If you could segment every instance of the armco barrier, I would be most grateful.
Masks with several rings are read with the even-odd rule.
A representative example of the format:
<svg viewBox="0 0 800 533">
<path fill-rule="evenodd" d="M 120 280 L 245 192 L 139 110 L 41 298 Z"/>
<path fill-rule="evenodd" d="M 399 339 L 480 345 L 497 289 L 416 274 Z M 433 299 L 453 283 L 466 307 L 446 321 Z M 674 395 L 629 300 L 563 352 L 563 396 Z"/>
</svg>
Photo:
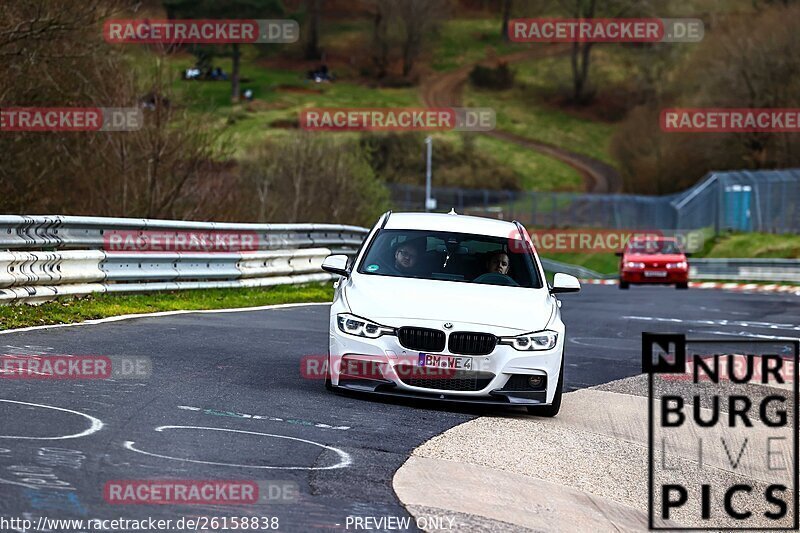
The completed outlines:
<svg viewBox="0 0 800 533">
<path fill-rule="evenodd" d="M 321 262 L 331 253 L 354 254 L 369 231 L 363 227 L 326 224 L 242 224 L 92 217 L 0 215 L 0 304 L 21 302 L 36 303 L 64 295 L 82 295 L 101 292 L 135 292 L 208 288 L 255 287 L 331 280 L 332 276 L 321 270 Z M 188 232 L 248 232 L 258 236 L 256 251 L 209 253 L 185 252 L 111 252 L 103 249 L 109 232 L 132 232 L 141 235 L 149 231 L 176 236 Z M 697 280 L 800 281 L 800 261 L 789 259 L 690 259 L 690 277 Z M 585 268 L 542 258 L 543 265 L 548 271 L 570 273 L 582 278 L 615 278 L 616 274 L 604 275 Z"/>
<path fill-rule="evenodd" d="M 690 279 L 703 280 L 728 280 L 790 282 L 800 283 L 800 260 L 792 259 L 777 259 L 767 258 L 741 259 L 705 258 L 705 259 L 689 259 L 690 273 Z"/>
<path fill-rule="evenodd" d="M 699 258 L 693 259 L 689 258 L 689 265 L 690 271 L 689 280 L 753 281 L 786 282 L 800 283 L 800 260 L 792 259 L 781 259 Z M 602 274 L 584 267 L 565 263 L 541 257 L 542 264 L 546 271 L 567 273 L 583 279 L 617 279 L 619 274 Z"/>
<path fill-rule="evenodd" d="M 327 248 L 215 254 L 185 253 L 109 253 L 97 250 L 72 250 L 56 252 L 0 252 L 0 304 L 19 302 L 38 303 L 63 295 L 82 295 L 101 292 L 142 292 L 147 291 L 268 286 L 331 280 L 332 276 L 321 270 L 321 263 L 332 251 Z"/>
<path fill-rule="evenodd" d="M 332 253 L 354 254 L 368 232 L 364 227 L 327 224 L 242 224 L 92 217 L 0 215 L 0 305 L 19 302 L 38 303 L 64 295 L 214 288 L 255 287 L 331 280 L 333 276 L 321 270 L 322 260 Z M 109 251 L 106 241 L 114 231 L 141 237 L 153 231 L 173 238 L 185 234 L 231 232 L 255 236 L 253 249 L 246 251 L 203 252 L 193 251 Z"/>
<path fill-rule="evenodd" d="M 142 232 L 153 231 L 177 234 L 191 232 L 253 232 L 257 237 L 258 249 L 265 250 L 323 247 L 333 248 L 342 247 L 358 247 L 368 231 L 356 226 L 325 224 L 250 224 L 96 217 L 61 216 L 57 215 L 33 216 L 0 215 L 0 250 L 73 249 L 104 249 L 104 235 L 110 232 Z"/>
</svg>

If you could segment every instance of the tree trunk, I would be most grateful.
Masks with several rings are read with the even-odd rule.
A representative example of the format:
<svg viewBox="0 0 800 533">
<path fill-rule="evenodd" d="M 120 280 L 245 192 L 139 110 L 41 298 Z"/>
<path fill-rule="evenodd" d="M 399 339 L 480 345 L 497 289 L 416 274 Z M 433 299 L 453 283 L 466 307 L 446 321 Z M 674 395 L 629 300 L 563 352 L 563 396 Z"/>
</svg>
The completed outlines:
<svg viewBox="0 0 800 533">
<path fill-rule="evenodd" d="M 572 48 L 571 59 L 573 79 L 573 99 L 576 104 L 585 103 L 586 97 L 585 92 L 589 74 L 589 66 L 591 58 L 591 50 L 594 43 L 590 42 L 574 42 Z M 580 3 L 576 3 L 576 7 L 575 18 L 580 18 L 591 19 L 595 18 L 596 8 L 596 0 L 590 0 L 589 6 L 586 6 Z M 586 7 L 585 12 L 580 8 Z"/>
<path fill-rule="evenodd" d="M 575 42 L 573 45 L 571 56 L 571 62 L 573 78 L 573 101 L 578 104 L 585 103 L 586 99 L 585 92 L 589 73 L 589 69 L 591 57 L 591 50 L 593 43 L 590 42 L 582 43 Z"/>
<path fill-rule="evenodd" d="M 308 39 L 306 45 L 305 58 L 311 60 L 320 59 L 319 39 L 320 13 L 321 9 L 320 0 L 306 0 L 307 10 L 309 19 L 308 24 Z"/>
<path fill-rule="evenodd" d="M 232 90 L 231 99 L 233 103 L 238 103 L 240 99 L 240 50 L 238 42 L 232 45 L 232 63 L 231 86 Z"/>
<path fill-rule="evenodd" d="M 373 22 L 373 59 L 376 69 L 376 78 L 381 79 L 387 75 L 388 61 L 388 47 L 386 31 L 386 22 L 379 6 Z"/>
<path fill-rule="evenodd" d="M 503 0 L 503 17 L 501 31 L 501 36 L 504 41 L 507 42 L 509 41 L 508 28 L 509 21 L 512 4 L 512 0 Z"/>
</svg>

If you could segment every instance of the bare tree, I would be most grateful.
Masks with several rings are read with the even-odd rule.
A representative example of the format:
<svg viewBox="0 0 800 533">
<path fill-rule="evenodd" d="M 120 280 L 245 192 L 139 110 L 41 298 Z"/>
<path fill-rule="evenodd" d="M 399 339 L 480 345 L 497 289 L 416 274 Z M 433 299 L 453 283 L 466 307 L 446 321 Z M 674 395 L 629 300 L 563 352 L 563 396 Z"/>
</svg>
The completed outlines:
<svg viewBox="0 0 800 533">
<path fill-rule="evenodd" d="M 509 41 L 508 28 L 512 6 L 513 0 L 502 0 L 502 12 L 501 35 L 502 39 L 507 42 Z"/>
<path fill-rule="evenodd" d="M 395 6 L 399 20 L 402 24 L 402 39 L 401 43 L 402 61 L 402 73 L 404 77 L 408 77 L 412 70 L 416 61 L 420 54 L 427 39 L 431 37 L 446 14 L 447 4 L 445 0 L 398 0 Z"/>
<path fill-rule="evenodd" d="M 372 0 L 374 12 L 373 16 L 372 37 L 372 61 L 376 71 L 376 77 L 379 79 L 385 78 L 388 72 L 390 57 L 390 23 L 394 15 L 393 10 L 394 3 L 393 0 Z"/>
<path fill-rule="evenodd" d="M 746 168 L 782 168 L 800 165 L 800 135 L 793 133 L 756 132 L 750 133 L 663 133 L 659 127 L 659 111 L 668 107 L 727 108 L 800 108 L 800 58 L 795 52 L 800 46 L 800 37 L 795 30 L 795 22 L 800 16 L 800 5 L 795 4 L 787 8 L 778 4 L 745 19 L 727 21 L 700 43 L 684 63 L 673 69 L 664 71 L 661 90 L 630 114 L 618 128 L 612 140 L 612 151 L 620 163 L 627 191 L 646 193 L 668 193 L 690 186 L 707 171 Z"/>
<path fill-rule="evenodd" d="M 562 14 L 575 19 L 611 18 L 637 16 L 644 16 L 651 8 L 649 0 L 603 0 L 599 2 L 595 0 L 559 0 L 558 5 Z M 584 42 L 577 41 L 573 43 L 570 57 L 572 76 L 572 101 L 579 104 L 585 103 L 592 98 L 589 92 L 589 81 L 592 53 L 595 43 L 590 41 Z"/>
<path fill-rule="evenodd" d="M 321 52 L 319 44 L 320 32 L 321 10 L 321 0 L 305 0 L 307 20 L 307 36 L 305 51 L 305 58 L 311 60 L 321 58 Z"/>
<path fill-rule="evenodd" d="M 311 221 L 328 221 L 342 223 L 367 224 L 387 208 L 388 194 L 384 186 L 375 176 L 357 143 L 318 136 L 302 132 L 283 139 L 279 143 L 268 142 L 259 149 L 254 157 L 243 162 L 241 170 L 244 184 L 248 189 L 257 191 L 258 197 L 249 199 L 249 205 L 257 214 L 258 220 L 267 222 L 277 220 L 288 222 Z"/>
<path fill-rule="evenodd" d="M 3 160 L 0 170 L 0 210 L 8 212 L 59 212 L 81 214 L 185 217 L 202 211 L 204 215 L 213 214 L 225 196 L 225 190 L 211 190 L 219 184 L 208 176 L 220 174 L 219 163 L 225 157 L 219 137 L 203 117 L 182 110 L 168 90 L 174 82 L 165 59 L 156 51 L 137 63 L 139 70 L 134 70 L 116 48 L 105 44 L 100 31 L 102 20 L 118 15 L 125 4 L 107 1 L 87 2 L 79 8 L 73 2 L 45 1 L 0 6 L 0 35 L 4 35 L 0 50 L 0 77 L 16 80 L 2 89 L 0 107 L 51 106 L 66 107 L 140 107 L 144 100 L 148 103 L 141 130 L 121 132 L 7 132 L 0 135 L 0 150 Z"/>
</svg>

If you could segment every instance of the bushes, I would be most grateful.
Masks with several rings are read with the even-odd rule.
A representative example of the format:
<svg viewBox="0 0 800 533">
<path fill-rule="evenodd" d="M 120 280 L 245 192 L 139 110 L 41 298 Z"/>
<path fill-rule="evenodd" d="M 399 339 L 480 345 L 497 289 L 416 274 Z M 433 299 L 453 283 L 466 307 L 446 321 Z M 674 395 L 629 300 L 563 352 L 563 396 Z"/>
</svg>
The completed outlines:
<svg viewBox="0 0 800 533">
<path fill-rule="evenodd" d="M 377 217 L 388 208 L 388 191 L 378 179 L 367 161 L 359 144 L 353 141 L 305 133 L 293 133 L 287 137 L 266 142 L 254 156 L 242 163 L 240 185 L 242 193 L 240 212 L 248 212 L 248 218 L 263 222 L 315 222 L 342 223 L 371 226 Z"/>
<path fill-rule="evenodd" d="M 472 84 L 479 88 L 494 90 L 501 90 L 510 89 L 514 84 L 514 73 L 508 66 L 507 62 L 500 62 L 498 66 L 494 68 L 477 65 L 471 71 L 469 77 Z"/>
<path fill-rule="evenodd" d="M 469 134 L 463 134 L 461 145 L 439 137 L 434 140 L 432 156 L 433 182 L 435 186 L 513 190 L 522 190 L 521 176 L 492 157 L 475 150 L 473 136 Z M 407 133 L 363 134 L 360 142 L 369 163 L 376 175 L 388 183 L 424 185 L 426 168 L 424 137 L 421 133 Z"/>
</svg>

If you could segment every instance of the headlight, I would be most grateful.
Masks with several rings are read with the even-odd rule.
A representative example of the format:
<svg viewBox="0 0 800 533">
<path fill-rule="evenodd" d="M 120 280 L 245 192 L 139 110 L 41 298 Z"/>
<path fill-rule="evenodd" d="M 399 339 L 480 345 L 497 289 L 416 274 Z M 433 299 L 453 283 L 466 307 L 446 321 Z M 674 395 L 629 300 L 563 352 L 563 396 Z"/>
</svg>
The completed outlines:
<svg viewBox="0 0 800 533">
<path fill-rule="evenodd" d="M 683 262 L 671 263 L 667 263 L 666 266 L 667 269 L 686 269 L 688 266 L 686 262 L 682 261 Z"/>
<path fill-rule="evenodd" d="M 555 347 L 557 343 L 558 335 L 556 332 L 548 330 L 529 333 L 514 337 L 501 337 L 499 343 L 513 346 L 516 350 L 523 351 L 534 351 L 549 350 Z"/>
<path fill-rule="evenodd" d="M 377 338 L 385 334 L 395 334 L 395 329 L 383 326 L 354 315 L 345 313 L 337 315 L 337 321 L 338 329 L 345 333 L 357 336 L 371 338 Z"/>
<path fill-rule="evenodd" d="M 625 265 L 626 268 L 640 269 L 645 268 L 645 264 L 642 262 L 626 262 Z"/>
</svg>

